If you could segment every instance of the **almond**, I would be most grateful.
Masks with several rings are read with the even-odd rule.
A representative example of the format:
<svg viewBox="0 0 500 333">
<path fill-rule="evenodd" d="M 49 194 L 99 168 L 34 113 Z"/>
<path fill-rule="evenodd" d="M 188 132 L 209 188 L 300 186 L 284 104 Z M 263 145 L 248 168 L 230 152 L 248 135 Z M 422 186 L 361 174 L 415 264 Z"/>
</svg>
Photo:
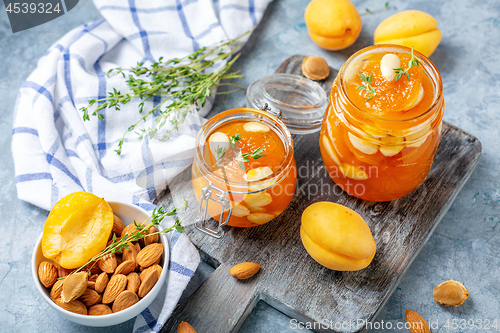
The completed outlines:
<svg viewBox="0 0 500 333">
<path fill-rule="evenodd" d="M 64 283 L 64 279 L 60 279 L 62 280 L 57 280 L 52 287 L 50 294 L 50 298 L 54 301 L 57 299 L 61 298 L 62 290 L 63 289 L 62 287 Z"/>
<path fill-rule="evenodd" d="M 116 256 L 117 267 L 118 266 L 123 262 L 123 261 L 121 257 L 120 256 Z M 115 272 L 116 274 L 116 269 Z"/>
<path fill-rule="evenodd" d="M 135 292 L 129 290 L 125 290 L 118 295 L 115 300 L 112 307 L 113 312 L 115 313 L 125 309 L 133 305 L 139 301 L 139 298 Z"/>
<path fill-rule="evenodd" d="M 153 243 L 143 248 L 137 255 L 136 261 L 140 266 L 144 267 L 148 267 L 152 265 L 160 258 L 163 253 L 164 247 L 163 249 L 163 244 L 159 243 Z"/>
<path fill-rule="evenodd" d="M 38 269 L 38 276 L 40 281 L 46 288 L 50 288 L 57 280 L 58 276 L 58 272 L 55 266 L 50 262 L 46 261 L 42 261 L 39 266 Z"/>
<path fill-rule="evenodd" d="M 262 267 L 258 264 L 251 262 L 244 262 L 234 266 L 230 269 L 230 273 L 234 278 L 239 279 L 247 279 L 251 277 L 257 273 L 260 269 Z"/>
<path fill-rule="evenodd" d="M 452 280 L 448 280 L 439 284 L 434 288 L 433 293 L 433 298 L 440 304 L 446 306 L 452 306 L 456 307 L 464 303 L 467 298 L 468 298 L 469 294 L 468 290 L 464 286 L 461 282 L 456 281 Z"/>
<path fill-rule="evenodd" d="M 270 131 L 270 128 L 266 125 L 262 123 L 258 122 L 246 122 L 243 126 L 245 131 L 249 132 L 258 133 L 266 133 Z"/>
<path fill-rule="evenodd" d="M 95 290 L 95 282 L 93 281 L 88 281 L 87 284 L 87 289 L 90 289 Z"/>
<path fill-rule="evenodd" d="M 84 293 L 87 288 L 88 278 L 88 272 L 79 272 L 71 274 L 65 278 L 62 290 L 61 298 L 62 302 L 67 303 L 74 300 L 78 298 Z"/>
<path fill-rule="evenodd" d="M 99 274 L 93 274 L 88 280 L 89 282 L 93 281 L 91 282 L 96 282 L 97 278 L 98 278 Z"/>
<path fill-rule="evenodd" d="M 248 170 L 243 177 L 247 182 L 261 180 L 268 177 L 273 174 L 273 172 L 271 168 L 267 166 L 263 166 L 265 167 L 259 167 L 252 169 Z"/>
<path fill-rule="evenodd" d="M 131 273 L 127 275 L 127 287 L 126 289 L 134 292 L 137 293 L 141 282 L 138 273 L 134 272 Z"/>
<path fill-rule="evenodd" d="M 148 231 L 147 234 L 150 236 L 146 236 L 144 239 L 144 242 L 145 246 L 155 243 L 158 243 L 159 239 L 159 234 L 157 234 L 158 230 L 155 226 L 151 226 Z"/>
<path fill-rule="evenodd" d="M 177 333 L 197 333 L 194 329 L 189 323 L 182 321 L 179 325 L 178 324 Z"/>
<path fill-rule="evenodd" d="M 212 153 L 214 157 L 218 159 L 219 153 L 218 155 L 218 151 L 227 151 L 230 147 L 230 140 L 228 136 L 224 133 L 220 132 L 214 132 L 209 138 L 209 146 Z"/>
<path fill-rule="evenodd" d="M 410 332 L 411 333 L 431 333 L 429 326 L 422 316 L 421 316 L 417 313 L 411 310 L 406 310 L 405 317 L 405 319 L 407 323 L 407 327 Z"/>
<path fill-rule="evenodd" d="M 388 81 L 394 81 L 396 78 L 397 74 L 394 70 L 394 69 L 399 68 L 401 68 L 401 63 L 399 58 L 396 54 L 386 53 L 382 58 L 380 62 L 380 69 L 383 77 Z"/>
<path fill-rule="evenodd" d="M 137 253 L 141 251 L 141 245 L 138 243 L 135 244 L 135 245 L 137 252 Z"/>
<path fill-rule="evenodd" d="M 109 278 L 106 272 L 102 272 L 98 277 L 95 283 L 95 288 L 96 292 L 101 293 L 104 291 L 108 283 L 109 279 Z"/>
<path fill-rule="evenodd" d="M 113 233 L 114 234 L 116 234 L 118 238 L 119 237 L 121 236 L 123 229 L 125 229 L 125 226 L 121 219 L 119 218 L 115 215 L 113 215 L 113 225 L 111 233 L 111 238 Z"/>
<path fill-rule="evenodd" d="M 147 268 L 142 271 L 140 275 L 140 280 L 142 281 L 147 274 L 148 271 L 154 270 L 158 271 L 157 272 L 159 278 L 162 272 L 162 268 L 160 265 L 156 264 L 154 264 Z"/>
<path fill-rule="evenodd" d="M 122 258 L 124 261 L 131 260 L 135 262 L 136 263 L 134 271 L 136 269 L 137 269 L 139 265 L 138 265 L 136 260 L 138 252 L 139 253 L 140 250 L 137 250 L 137 247 L 133 244 L 129 242 L 127 244 L 129 248 L 124 249 L 123 252 Z"/>
<path fill-rule="evenodd" d="M 60 300 L 61 299 L 56 299 L 55 302 L 57 305 L 66 310 L 75 313 L 85 315 L 87 315 L 87 309 L 85 305 L 79 301 L 75 300 L 68 302 L 67 303 Z"/>
<path fill-rule="evenodd" d="M 136 266 L 136 265 L 135 261 L 131 260 L 125 260 L 127 261 L 123 261 L 116 269 L 114 274 L 120 274 L 127 275 L 131 272 L 135 270 Z"/>
<path fill-rule="evenodd" d="M 113 274 L 117 266 L 116 256 L 113 254 L 109 254 L 99 260 L 98 263 L 99 266 L 102 271 L 108 273 Z"/>
<path fill-rule="evenodd" d="M 97 303 L 99 299 L 100 295 L 94 290 L 87 288 L 83 294 L 78 298 L 78 301 L 82 302 L 85 306 L 89 307 Z"/>
<path fill-rule="evenodd" d="M 109 281 L 104 292 L 102 302 L 105 304 L 112 303 L 119 294 L 126 288 L 127 280 L 126 276 L 122 274 L 116 274 L 118 275 L 113 275 Z"/>
<path fill-rule="evenodd" d="M 102 304 L 92 305 L 88 310 L 88 315 L 101 315 L 110 314 L 114 312 L 109 308 L 109 306 Z"/>
<path fill-rule="evenodd" d="M 137 229 L 137 226 L 133 223 L 132 223 L 128 225 L 123 229 L 121 234 L 120 237 L 124 237 L 124 235 L 131 235 L 139 232 L 140 231 L 135 229 Z M 141 223 L 135 222 L 139 227 L 139 228 L 143 228 L 145 226 Z"/>
<path fill-rule="evenodd" d="M 141 284 L 138 291 L 138 295 L 141 299 L 142 298 L 147 295 L 147 294 L 154 286 L 158 280 L 159 277 L 157 271 L 153 269 L 147 272 L 141 282 Z"/>
</svg>

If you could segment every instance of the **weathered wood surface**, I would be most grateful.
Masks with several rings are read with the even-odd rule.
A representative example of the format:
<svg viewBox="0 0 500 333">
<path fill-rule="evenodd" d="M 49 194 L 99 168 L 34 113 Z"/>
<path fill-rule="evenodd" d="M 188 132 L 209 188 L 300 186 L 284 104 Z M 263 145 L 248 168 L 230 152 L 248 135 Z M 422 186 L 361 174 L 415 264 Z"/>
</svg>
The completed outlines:
<svg viewBox="0 0 500 333">
<path fill-rule="evenodd" d="M 187 233 L 194 244 L 203 252 L 220 264 L 216 270 L 190 298 L 186 305 L 176 311 L 161 332 L 175 332 L 179 321 L 187 321 L 200 333 L 237 332 L 258 300 L 262 299 L 291 317 L 303 322 L 334 323 L 347 323 L 343 329 L 316 325 L 316 332 L 354 332 L 363 331 L 364 327 L 346 327 L 348 323 L 360 320 L 373 321 L 392 293 L 475 168 L 481 152 L 481 144 L 476 138 L 445 122 L 441 142 L 428 178 L 419 188 L 403 198 L 391 202 L 376 203 L 360 200 L 346 194 L 336 187 L 325 171 L 319 149 L 319 133 L 294 137 L 295 155 L 298 167 L 306 165 L 310 173 L 305 177 L 299 175 L 296 195 L 285 212 L 275 220 L 265 225 L 247 229 L 226 227 L 227 232 L 224 239 L 218 240 L 203 234 L 191 226 L 187 228 Z M 301 213 L 311 203 L 326 200 L 349 206 L 363 216 L 369 225 L 377 245 L 377 252 L 373 261 L 366 269 L 355 272 L 338 272 L 327 269 L 315 262 L 307 253 L 301 243 L 299 231 Z M 170 189 L 158 202 L 169 207 L 178 196 L 183 195 L 191 202 L 196 202 L 190 183 L 190 170 L 186 170 L 169 185 Z M 243 282 L 233 279 L 229 273 L 230 267 L 245 260 L 262 264 L 262 270 L 255 276 Z M 278 71 L 300 74 L 301 56 L 294 56 L 285 61 Z M 329 92 L 336 70 L 323 83 L 324 88 Z M 196 212 L 194 208 L 187 219 L 196 219 Z M 321 193 L 321 186 L 331 188 Z M 319 193 L 313 193 L 316 188 L 320 189 Z"/>
</svg>

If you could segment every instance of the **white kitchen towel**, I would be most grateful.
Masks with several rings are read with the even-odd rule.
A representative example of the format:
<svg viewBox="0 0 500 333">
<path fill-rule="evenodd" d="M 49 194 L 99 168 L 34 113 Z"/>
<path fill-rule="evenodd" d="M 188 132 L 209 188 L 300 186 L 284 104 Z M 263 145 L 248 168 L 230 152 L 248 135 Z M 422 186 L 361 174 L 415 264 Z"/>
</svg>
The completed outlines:
<svg viewBox="0 0 500 333">
<path fill-rule="evenodd" d="M 38 62 L 38 66 L 21 87 L 14 114 L 12 138 L 12 149 L 15 166 L 16 181 L 19 198 L 48 210 L 62 197 L 76 191 L 87 191 L 109 200 L 131 203 L 150 211 L 156 207 L 152 203 L 173 177 L 190 165 L 192 158 L 191 152 L 202 120 L 197 114 L 191 114 L 176 134 L 167 141 L 141 140 L 132 132 L 126 137 L 121 157 L 114 152 L 121 137 L 128 127 L 140 118 L 138 111 L 138 101 L 132 100 L 118 111 L 107 109 L 103 111 L 104 121 L 91 116 L 91 120 L 84 122 L 80 108 L 88 105 L 88 100 L 102 98 L 115 88 L 122 92 L 128 90 L 122 75 L 108 77 L 103 73 L 119 66 L 127 68 L 143 60 L 147 64 L 162 56 L 166 59 L 188 55 L 200 47 L 212 45 L 222 40 L 236 37 L 249 30 L 259 22 L 270 0 L 94 0 L 95 4 L 104 18 L 74 29 L 54 44 Z M 159 331 L 175 307 L 180 296 L 199 263 L 199 254 L 185 235 L 175 232 L 170 235 L 171 254 L 167 282 L 164 293 L 136 319 L 134 332 Z M 151 108 L 161 100 L 154 97 L 144 109 Z M 208 102 L 203 112 L 207 113 L 212 104 Z M 155 119 L 151 120 L 142 126 L 151 126 Z M 161 225 L 167 227 L 172 224 L 171 220 Z M 180 204 L 183 198 L 176 198 L 176 204 Z"/>
</svg>

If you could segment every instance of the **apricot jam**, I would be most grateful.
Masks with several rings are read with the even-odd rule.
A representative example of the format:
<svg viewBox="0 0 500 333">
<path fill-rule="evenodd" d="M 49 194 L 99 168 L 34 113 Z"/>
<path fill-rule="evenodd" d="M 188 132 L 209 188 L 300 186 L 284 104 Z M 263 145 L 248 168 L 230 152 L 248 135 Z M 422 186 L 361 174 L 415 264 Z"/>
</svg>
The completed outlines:
<svg viewBox="0 0 500 333">
<path fill-rule="evenodd" d="M 242 227 L 251 227 L 270 222 L 284 211 L 292 199 L 295 192 L 296 182 L 296 168 L 293 153 L 293 144 L 291 136 L 285 125 L 278 119 L 272 115 L 256 109 L 242 108 L 225 111 L 210 119 L 201 129 L 197 138 L 195 160 L 192 169 L 192 181 L 194 192 L 200 203 L 200 213 L 202 220 L 205 211 L 223 225 Z"/>
<path fill-rule="evenodd" d="M 333 181 L 346 192 L 359 198 L 372 201 L 388 201 L 397 199 L 409 193 L 419 186 L 427 177 L 440 140 L 444 107 L 441 77 L 434 65 L 423 55 L 406 47 L 393 45 L 376 45 L 359 51 L 349 58 L 342 67 L 332 86 L 329 105 L 323 119 L 320 140 L 320 148 L 324 163 Z M 391 58 L 397 62 L 386 61 Z"/>
</svg>

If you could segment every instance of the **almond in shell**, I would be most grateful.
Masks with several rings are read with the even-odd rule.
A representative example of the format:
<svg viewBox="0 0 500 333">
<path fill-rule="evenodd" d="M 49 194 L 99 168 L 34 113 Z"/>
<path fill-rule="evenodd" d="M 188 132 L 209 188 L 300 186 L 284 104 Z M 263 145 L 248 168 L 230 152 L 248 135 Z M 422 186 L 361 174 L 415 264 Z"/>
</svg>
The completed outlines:
<svg viewBox="0 0 500 333">
<path fill-rule="evenodd" d="M 57 280 L 58 276 L 58 272 L 55 266 L 50 262 L 46 261 L 42 261 L 39 266 L 38 269 L 38 276 L 40 281 L 46 288 L 50 288 Z"/>
<path fill-rule="evenodd" d="M 159 276 L 156 270 L 151 270 L 146 273 L 146 274 L 142 280 L 138 291 L 138 295 L 141 299 L 142 298 L 147 295 L 147 294 L 154 286 L 158 280 Z"/>
<path fill-rule="evenodd" d="M 407 326 L 406 326 L 410 332 L 411 333 L 431 333 L 429 326 L 425 320 L 419 314 L 414 311 L 410 310 L 406 310 L 405 317 L 406 323 L 407 321 Z"/>
<path fill-rule="evenodd" d="M 196 333 L 196 332 L 192 326 L 188 323 L 183 321 L 178 325 L 177 332 L 178 333 Z"/>
<path fill-rule="evenodd" d="M 110 314 L 114 312 L 109 308 L 110 307 L 104 304 L 97 304 L 92 306 L 88 309 L 88 315 L 101 315 Z"/>
<path fill-rule="evenodd" d="M 257 273 L 260 269 L 262 267 L 258 264 L 251 262 L 244 262 L 234 266 L 230 269 L 230 273 L 234 278 L 239 279 L 247 279 L 251 277 Z"/>
<path fill-rule="evenodd" d="M 117 266 L 117 262 L 115 254 L 109 254 L 99 260 L 98 263 L 99 268 L 104 272 L 111 274 L 114 273 L 115 270 Z"/>
<path fill-rule="evenodd" d="M 55 302 L 57 305 L 66 310 L 75 313 L 85 315 L 87 315 L 87 309 L 85 305 L 79 301 L 78 300 L 74 300 L 69 302 L 64 302 L 59 299 L 56 299 Z"/>
<path fill-rule="evenodd" d="M 88 278 L 88 272 L 79 272 L 71 274 L 65 278 L 62 290 L 61 298 L 62 302 L 67 303 L 74 300 L 78 298 L 84 293 L 87 288 Z"/>
<path fill-rule="evenodd" d="M 121 274 L 117 274 L 112 276 L 108 283 L 104 292 L 102 302 L 105 304 L 112 303 L 121 292 L 125 290 L 127 283 L 127 278 L 125 275 Z"/>
<path fill-rule="evenodd" d="M 133 305 L 139 301 L 139 298 L 135 292 L 129 290 L 125 290 L 118 295 L 113 303 L 112 309 L 115 313 L 125 309 Z"/>
<path fill-rule="evenodd" d="M 97 303 L 100 297 L 100 295 L 94 290 L 87 288 L 85 292 L 78 298 L 78 301 L 82 302 L 86 307 L 89 307 Z"/>
<path fill-rule="evenodd" d="M 456 281 L 452 280 L 448 280 L 439 284 L 434 288 L 433 293 L 433 298 L 440 304 L 446 306 L 451 306 L 456 307 L 464 303 L 467 298 L 468 298 L 469 294 L 468 290 L 464 286 L 461 282 Z"/>
<path fill-rule="evenodd" d="M 154 264 L 160 259 L 164 249 L 163 244 L 159 243 L 154 243 L 144 247 L 137 255 L 136 261 L 140 266 L 144 267 L 148 267 Z"/>
<path fill-rule="evenodd" d="M 102 272 L 97 278 L 95 284 L 95 291 L 99 293 L 102 293 L 105 289 L 109 281 L 109 278 L 106 272 Z"/>
<path fill-rule="evenodd" d="M 134 292 L 137 293 L 139 289 L 141 281 L 139 276 L 136 272 L 132 272 L 127 275 L 127 285 L 126 289 Z"/>
</svg>

